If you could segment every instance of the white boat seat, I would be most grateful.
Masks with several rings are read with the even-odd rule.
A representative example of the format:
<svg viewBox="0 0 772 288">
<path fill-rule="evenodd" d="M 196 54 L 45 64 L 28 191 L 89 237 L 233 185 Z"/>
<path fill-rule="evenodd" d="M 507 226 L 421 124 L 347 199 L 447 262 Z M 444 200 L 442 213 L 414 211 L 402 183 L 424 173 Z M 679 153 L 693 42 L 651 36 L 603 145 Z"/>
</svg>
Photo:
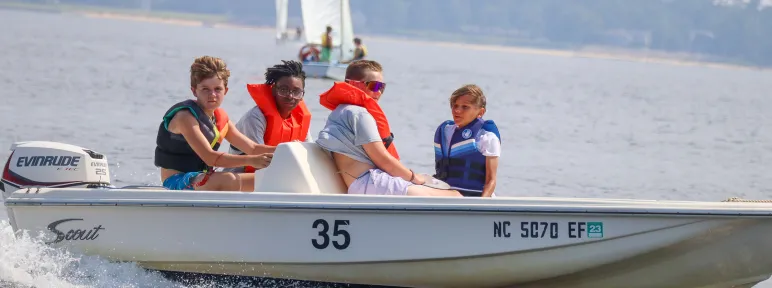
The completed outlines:
<svg viewBox="0 0 772 288">
<path fill-rule="evenodd" d="M 313 142 L 291 142 L 278 144 L 270 165 L 255 172 L 254 192 L 274 192 L 297 193 L 326 194 L 347 194 L 347 189 L 340 175 L 336 173 L 337 168 L 330 154 Z"/>
</svg>

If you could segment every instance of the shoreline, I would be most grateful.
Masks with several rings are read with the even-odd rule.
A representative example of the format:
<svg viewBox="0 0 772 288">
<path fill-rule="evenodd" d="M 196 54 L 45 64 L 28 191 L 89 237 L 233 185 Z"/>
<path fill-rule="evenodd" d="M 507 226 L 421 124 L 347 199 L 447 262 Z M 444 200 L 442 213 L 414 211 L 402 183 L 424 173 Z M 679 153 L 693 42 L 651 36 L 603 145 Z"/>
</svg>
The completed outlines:
<svg viewBox="0 0 772 288">
<path fill-rule="evenodd" d="M 380 41 L 397 42 L 408 42 L 425 45 L 431 45 L 445 47 L 452 47 L 477 50 L 505 52 L 523 54 L 575 58 L 584 58 L 606 60 L 635 62 L 640 63 L 649 63 L 673 65 L 678 66 L 696 66 L 710 68 L 735 69 L 762 71 L 772 70 L 772 68 L 728 63 L 712 61 L 702 61 L 683 59 L 685 56 L 676 56 L 679 54 L 671 54 L 671 56 L 639 55 L 649 52 L 653 54 L 666 55 L 670 53 L 653 50 L 648 51 L 640 50 L 632 50 L 628 49 L 599 46 L 588 46 L 584 48 L 575 50 L 552 48 L 539 48 L 524 46 L 485 44 L 478 44 L 458 42 L 423 40 L 407 37 L 375 35 L 369 35 L 363 34 L 363 36 Z"/>
<path fill-rule="evenodd" d="M 174 25 L 189 26 L 204 26 L 204 21 L 167 18 L 134 15 L 109 12 L 76 12 L 75 14 L 91 18 L 105 19 L 120 20 L 126 20 L 142 22 L 146 22 L 168 24 Z"/>
<path fill-rule="evenodd" d="M 554 48 L 541 48 L 524 46 L 468 43 L 460 42 L 425 40 L 418 39 L 409 36 L 393 35 L 361 34 L 362 37 L 378 41 L 389 42 L 409 42 L 418 44 L 445 47 L 453 47 L 485 51 L 492 51 L 536 55 L 576 58 L 583 58 L 644 63 L 651 63 L 684 66 L 695 66 L 711 68 L 737 69 L 763 71 L 772 70 L 772 68 L 712 61 L 705 61 L 686 59 L 699 56 L 652 50 L 636 50 L 621 48 L 601 46 L 589 46 L 574 50 Z M 79 15 L 92 18 L 135 21 L 187 26 L 195 26 L 230 29 L 244 29 L 262 31 L 274 31 L 274 26 L 258 26 L 237 24 L 214 20 L 216 17 L 201 14 L 199 18 L 211 17 L 211 21 L 197 19 L 193 13 L 189 17 L 161 16 L 167 13 L 159 12 L 113 12 L 109 8 L 91 7 L 87 8 L 69 7 L 60 9 L 46 5 L 32 4 L 12 5 L 19 2 L 0 2 L 0 9 L 12 9 L 42 12 L 49 11 Z M 179 15 L 189 16 L 180 12 Z M 174 15 L 172 12 L 166 15 Z"/>
<path fill-rule="evenodd" d="M 537 55 L 577 58 L 583 58 L 644 63 L 651 63 L 684 66 L 695 66 L 711 68 L 738 69 L 765 71 L 772 69 L 763 67 L 707 61 L 699 61 L 684 59 L 676 53 L 671 56 L 635 55 L 633 54 L 646 54 L 650 52 L 654 54 L 667 55 L 668 52 L 657 51 L 629 50 L 622 48 L 615 48 L 600 46 L 590 46 L 577 50 L 538 48 L 523 46 L 515 46 L 488 44 L 477 44 L 458 42 L 423 40 L 413 38 L 406 36 L 367 34 L 361 34 L 362 37 L 378 41 L 389 42 L 409 42 L 419 44 L 446 47 L 455 47 L 467 49 Z M 87 17 L 128 20 L 192 26 L 209 26 L 213 28 L 238 29 L 245 29 L 261 31 L 273 31 L 275 27 L 267 26 L 256 26 L 227 23 L 215 23 L 208 25 L 203 21 L 196 21 L 180 19 L 173 19 L 150 16 L 131 15 L 109 12 L 78 12 Z"/>
</svg>

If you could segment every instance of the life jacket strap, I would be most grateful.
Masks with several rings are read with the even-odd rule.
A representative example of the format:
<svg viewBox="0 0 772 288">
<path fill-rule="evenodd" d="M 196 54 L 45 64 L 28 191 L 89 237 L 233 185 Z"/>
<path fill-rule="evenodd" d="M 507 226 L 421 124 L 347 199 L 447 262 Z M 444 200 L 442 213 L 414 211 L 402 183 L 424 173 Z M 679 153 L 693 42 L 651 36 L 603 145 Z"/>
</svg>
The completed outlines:
<svg viewBox="0 0 772 288">
<path fill-rule="evenodd" d="M 391 135 L 387 137 L 382 139 L 387 150 L 392 143 L 394 139 L 394 134 L 392 133 L 389 134 Z"/>
</svg>

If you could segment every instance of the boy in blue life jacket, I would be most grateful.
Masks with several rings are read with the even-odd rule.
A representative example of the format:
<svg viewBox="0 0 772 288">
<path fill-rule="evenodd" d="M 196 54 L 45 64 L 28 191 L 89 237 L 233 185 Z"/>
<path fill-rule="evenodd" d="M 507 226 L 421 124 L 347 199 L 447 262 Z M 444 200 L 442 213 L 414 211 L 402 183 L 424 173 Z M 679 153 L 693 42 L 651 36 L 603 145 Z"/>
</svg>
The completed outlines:
<svg viewBox="0 0 772 288">
<path fill-rule="evenodd" d="M 448 120 L 439 125 L 435 133 L 434 141 L 435 159 L 435 178 L 444 181 L 463 195 L 469 197 L 492 197 L 495 188 L 497 168 L 501 149 L 500 137 L 498 129 L 492 120 L 483 120 L 486 104 L 486 98 L 481 88 L 473 84 L 469 84 L 455 90 L 450 97 L 450 103 L 453 120 Z"/>
</svg>

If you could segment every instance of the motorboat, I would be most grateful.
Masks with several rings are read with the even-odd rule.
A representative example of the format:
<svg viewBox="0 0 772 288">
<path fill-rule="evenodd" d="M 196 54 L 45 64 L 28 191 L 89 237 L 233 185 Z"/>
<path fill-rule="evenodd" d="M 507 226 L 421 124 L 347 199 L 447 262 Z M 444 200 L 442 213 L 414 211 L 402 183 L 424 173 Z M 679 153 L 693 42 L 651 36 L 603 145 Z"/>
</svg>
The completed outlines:
<svg viewBox="0 0 772 288">
<path fill-rule="evenodd" d="M 255 172 L 255 192 L 173 191 L 153 186 L 111 186 L 108 159 L 104 154 L 70 144 L 42 141 L 14 142 L 3 172 L 2 193 L 11 225 L 19 233 L 38 235 L 46 244 L 87 255 L 96 255 L 112 261 L 130 261 L 152 270 L 411 287 L 750 287 L 772 275 L 772 203 L 737 200 L 712 202 L 540 197 L 512 197 L 478 198 L 348 195 L 329 154 L 313 143 L 301 142 L 278 144 L 270 167 Z"/>
</svg>

